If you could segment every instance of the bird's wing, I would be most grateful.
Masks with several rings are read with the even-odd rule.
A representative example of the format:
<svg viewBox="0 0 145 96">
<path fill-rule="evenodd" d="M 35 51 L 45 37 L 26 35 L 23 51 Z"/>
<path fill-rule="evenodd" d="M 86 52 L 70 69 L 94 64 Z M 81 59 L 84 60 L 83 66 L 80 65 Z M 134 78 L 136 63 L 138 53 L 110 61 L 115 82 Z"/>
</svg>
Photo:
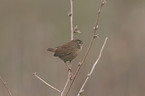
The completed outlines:
<svg viewBox="0 0 145 96">
<path fill-rule="evenodd" d="M 61 57 L 66 56 L 72 54 L 73 50 L 73 48 L 69 46 L 65 45 L 67 46 L 57 47 L 57 51 L 56 49 L 54 56 L 58 56 Z"/>
</svg>

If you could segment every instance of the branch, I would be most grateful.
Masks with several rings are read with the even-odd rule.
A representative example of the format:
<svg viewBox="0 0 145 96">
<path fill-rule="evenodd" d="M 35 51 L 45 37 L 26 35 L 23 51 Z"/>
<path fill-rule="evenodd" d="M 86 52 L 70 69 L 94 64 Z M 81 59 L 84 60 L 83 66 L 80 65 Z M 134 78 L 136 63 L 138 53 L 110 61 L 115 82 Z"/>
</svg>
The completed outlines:
<svg viewBox="0 0 145 96">
<path fill-rule="evenodd" d="M 37 78 L 48 86 L 57 91 L 60 93 L 61 91 L 49 84 L 41 78 L 39 77 L 37 72 L 33 73 L 33 74 L 36 78 L 37 76 Z"/>
<path fill-rule="evenodd" d="M 70 0 L 70 4 L 71 10 L 68 14 L 69 18 L 70 16 L 70 20 L 71 32 L 71 39 L 72 41 L 74 37 L 73 32 L 74 34 L 73 23 L 73 0 Z M 66 91 L 67 87 L 68 86 L 70 81 L 71 81 L 71 70 L 68 70 L 68 77 L 66 83 L 62 92 L 61 91 L 61 96 L 63 96 L 65 91 Z"/>
<path fill-rule="evenodd" d="M 73 32 L 74 34 L 73 25 L 73 0 L 70 0 L 71 10 L 68 14 L 69 18 L 70 16 L 70 20 L 71 32 L 71 40 L 73 40 L 73 35 L 74 37 Z"/>
<path fill-rule="evenodd" d="M 96 32 L 98 29 L 98 23 L 100 15 L 100 13 L 104 4 L 106 3 L 106 0 L 105 0 L 101 2 L 100 7 L 97 13 L 97 17 L 95 26 L 94 27 L 93 37 L 91 38 L 89 46 L 83 59 L 82 62 L 80 62 L 78 69 L 77 69 L 75 74 L 72 80 L 67 92 L 66 95 L 67 96 L 71 88 L 73 83 L 74 83 L 76 76 L 77 76 L 80 69 L 84 62 L 85 62 L 86 58 L 87 57 L 90 50 L 92 46 L 94 39 L 97 37 Z"/>
<path fill-rule="evenodd" d="M 66 91 L 68 85 L 71 79 L 71 70 L 68 70 L 68 77 L 65 85 L 63 89 L 63 91 L 61 91 L 49 84 L 42 79 L 37 75 L 37 72 L 36 72 L 32 74 L 36 77 L 48 86 L 57 91 L 61 93 L 61 96 L 63 96 L 65 91 Z M 73 0 L 70 0 L 71 10 L 68 14 L 68 15 L 70 18 L 71 34 L 71 40 L 73 40 L 73 35 L 74 31 L 73 28 Z M 77 31 L 78 31 L 78 30 L 77 29 Z"/>
<path fill-rule="evenodd" d="M 69 83 L 71 79 L 71 70 L 68 70 L 68 77 L 66 83 L 62 92 L 61 91 L 61 96 L 63 96 L 65 91 L 66 90 Z"/>
<path fill-rule="evenodd" d="M 70 0 L 71 11 L 68 13 L 69 18 L 70 16 L 70 20 L 71 32 L 71 39 L 72 41 L 74 37 L 73 32 L 74 34 L 73 23 L 73 0 Z M 63 96 L 65 91 L 66 91 L 68 85 L 71 80 L 71 70 L 68 70 L 68 77 L 65 85 L 62 92 L 61 91 L 61 96 Z"/>
<path fill-rule="evenodd" d="M 95 68 L 95 67 L 98 63 L 98 62 L 100 59 L 102 55 L 103 50 L 105 46 L 108 39 L 108 37 L 106 37 L 104 43 L 105 44 L 103 44 L 98 57 L 91 70 L 87 77 L 80 90 L 79 91 L 78 95 L 76 96 L 80 96 L 81 93 L 84 92 L 84 87 L 86 84 L 88 80 L 92 74 Z"/>
<path fill-rule="evenodd" d="M 7 86 L 7 83 L 3 80 L 1 76 L 0 77 L 0 82 L 1 80 L 5 88 L 8 92 L 10 96 L 12 96 L 12 94 Z"/>
</svg>

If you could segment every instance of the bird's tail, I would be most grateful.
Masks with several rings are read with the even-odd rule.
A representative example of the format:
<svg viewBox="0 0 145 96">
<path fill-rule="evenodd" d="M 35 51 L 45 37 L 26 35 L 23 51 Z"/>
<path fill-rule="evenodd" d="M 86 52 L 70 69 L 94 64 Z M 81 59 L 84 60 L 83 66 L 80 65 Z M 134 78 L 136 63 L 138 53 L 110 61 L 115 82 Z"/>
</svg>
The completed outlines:
<svg viewBox="0 0 145 96">
<path fill-rule="evenodd" d="M 47 51 L 54 52 L 55 52 L 57 48 L 48 48 Z"/>
</svg>

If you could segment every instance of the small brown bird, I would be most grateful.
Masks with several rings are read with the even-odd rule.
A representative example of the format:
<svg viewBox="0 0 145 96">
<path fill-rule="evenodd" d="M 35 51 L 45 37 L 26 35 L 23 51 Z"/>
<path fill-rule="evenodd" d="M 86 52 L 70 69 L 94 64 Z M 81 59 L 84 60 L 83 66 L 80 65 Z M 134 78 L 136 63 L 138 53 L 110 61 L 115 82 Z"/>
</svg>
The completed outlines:
<svg viewBox="0 0 145 96">
<path fill-rule="evenodd" d="M 48 48 L 47 51 L 49 51 L 54 52 L 54 56 L 58 57 L 65 62 L 64 63 L 68 62 L 66 61 L 70 61 L 70 64 L 72 60 L 77 57 L 79 51 L 81 51 L 83 42 L 81 40 L 77 39 L 74 40 L 71 40 L 71 41 L 67 43 L 62 45 L 55 48 Z"/>
</svg>

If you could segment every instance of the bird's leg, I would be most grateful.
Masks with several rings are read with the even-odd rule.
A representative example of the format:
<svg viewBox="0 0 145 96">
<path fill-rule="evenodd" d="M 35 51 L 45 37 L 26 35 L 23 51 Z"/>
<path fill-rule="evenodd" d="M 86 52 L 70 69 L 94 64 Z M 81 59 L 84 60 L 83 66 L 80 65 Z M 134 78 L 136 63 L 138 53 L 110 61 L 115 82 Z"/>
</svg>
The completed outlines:
<svg viewBox="0 0 145 96">
<path fill-rule="evenodd" d="M 68 72 L 69 70 L 72 71 L 70 66 L 65 62 L 64 62 L 67 68 L 68 68 Z"/>
</svg>

